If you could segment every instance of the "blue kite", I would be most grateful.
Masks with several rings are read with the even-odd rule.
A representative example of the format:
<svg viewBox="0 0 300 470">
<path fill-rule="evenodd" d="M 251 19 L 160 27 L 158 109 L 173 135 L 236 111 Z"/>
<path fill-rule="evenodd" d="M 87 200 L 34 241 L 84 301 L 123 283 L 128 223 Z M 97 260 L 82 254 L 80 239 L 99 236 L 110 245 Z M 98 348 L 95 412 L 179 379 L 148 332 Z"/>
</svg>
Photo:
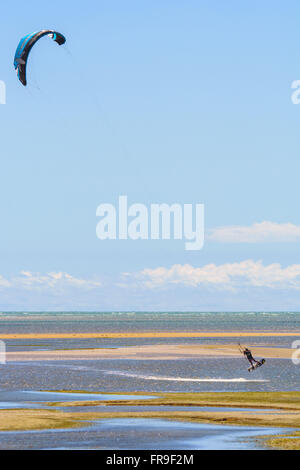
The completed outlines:
<svg viewBox="0 0 300 470">
<path fill-rule="evenodd" d="M 25 87 L 27 85 L 26 74 L 26 69 L 28 57 L 31 50 L 38 40 L 45 36 L 51 37 L 58 45 L 62 45 L 66 42 L 66 38 L 60 33 L 52 30 L 43 30 L 36 32 L 32 33 L 26 36 L 21 39 L 17 48 L 14 59 L 14 66 L 17 72 L 18 78 Z"/>
</svg>

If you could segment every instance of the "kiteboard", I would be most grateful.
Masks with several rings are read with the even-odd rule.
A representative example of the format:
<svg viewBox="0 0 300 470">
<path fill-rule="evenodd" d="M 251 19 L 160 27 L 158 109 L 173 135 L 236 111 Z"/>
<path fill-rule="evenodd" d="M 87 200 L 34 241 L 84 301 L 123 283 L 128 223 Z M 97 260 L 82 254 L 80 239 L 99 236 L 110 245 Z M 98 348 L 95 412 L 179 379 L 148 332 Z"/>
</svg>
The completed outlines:
<svg viewBox="0 0 300 470">
<path fill-rule="evenodd" d="M 265 363 L 265 359 L 261 359 L 261 361 L 260 361 L 248 368 L 249 373 L 250 372 L 256 369 L 261 366 Z"/>
</svg>

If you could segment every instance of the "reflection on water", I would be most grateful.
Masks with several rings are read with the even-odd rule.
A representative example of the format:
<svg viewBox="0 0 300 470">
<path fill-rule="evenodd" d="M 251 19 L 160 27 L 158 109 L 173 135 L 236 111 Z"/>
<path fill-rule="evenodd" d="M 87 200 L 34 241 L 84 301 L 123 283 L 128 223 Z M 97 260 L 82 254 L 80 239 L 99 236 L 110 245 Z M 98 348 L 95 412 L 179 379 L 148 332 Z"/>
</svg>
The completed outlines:
<svg viewBox="0 0 300 470">
<path fill-rule="evenodd" d="M 90 400 L 104 401 L 107 400 L 129 400 L 146 399 L 157 398 L 153 396 L 139 395 L 140 396 L 132 395 L 125 395 L 119 394 L 115 395 L 111 394 L 94 394 L 90 393 L 62 392 L 36 391 L 23 391 L 21 392 L 16 392 L 20 395 L 26 400 L 45 401 L 49 402 L 62 401 L 66 402 Z M 0 396 L 1 398 L 1 391 Z"/>
</svg>

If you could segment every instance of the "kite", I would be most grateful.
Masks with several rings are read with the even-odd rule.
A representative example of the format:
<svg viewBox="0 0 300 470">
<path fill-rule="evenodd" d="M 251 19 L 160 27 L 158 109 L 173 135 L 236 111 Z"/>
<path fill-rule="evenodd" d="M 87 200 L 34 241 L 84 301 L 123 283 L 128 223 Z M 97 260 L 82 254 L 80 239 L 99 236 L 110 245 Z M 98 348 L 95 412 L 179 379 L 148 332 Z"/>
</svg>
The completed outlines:
<svg viewBox="0 0 300 470">
<path fill-rule="evenodd" d="M 18 78 L 25 87 L 27 85 L 26 72 L 27 62 L 29 54 L 32 48 L 36 43 L 40 39 L 45 36 L 51 37 L 58 45 L 62 45 L 66 42 L 66 38 L 60 33 L 52 30 L 43 30 L 36 32 L 32 33 L 26 36 L 21 39 L 17 48 L 14 59 L 14 66 L 17 72 Z"/>
</svg>

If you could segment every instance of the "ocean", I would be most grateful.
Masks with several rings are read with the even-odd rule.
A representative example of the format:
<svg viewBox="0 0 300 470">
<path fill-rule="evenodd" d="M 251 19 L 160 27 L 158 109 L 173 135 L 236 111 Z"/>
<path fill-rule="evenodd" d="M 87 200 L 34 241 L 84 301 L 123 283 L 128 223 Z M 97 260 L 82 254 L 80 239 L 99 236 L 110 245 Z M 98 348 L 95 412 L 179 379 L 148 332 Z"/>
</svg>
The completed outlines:
<svg viewBox="0 0 300 470">
<path fill-rule="evenodd" d="M 131 332 L 154 331 L 181 331 L 190 332 L 215 331 L 296 331 L 300 332 L 300 312 L 33 312 L 0 312 L 0 333 L 20 333 L 33 332 L 37 333 L 84 332 Z"/>
<path fill-rule="evenodd" d="M 294 364 L 291 359 L 269 359 L 264 366 L 249 375 L 247 362 L 242 355 L 237 357 L 217 357 L 183 358 L 175 360 L 143 360 L 112 358 L 108 359 L 74 360 L 15 362 L 0 366 L 0 389 L 45 390 L 73 389 L 112 393 L 140 391 L 147 392 L 162 391 L 183 392 L 212 391 L 257 391 L 300 390 L 299 371 L 300 366 Z M 300 340 L 300 313 L 287 312 L 248 312 L 242 313 L 220 312 L 185 312 L 160 313 L 142 312 L 39 312 L 34 313 L 20 312 L 2 312 L 0 316 L 0 340 L 1 334 L 18 333 L 99 333 L 109 332 L 118 333 L 135 332 L 206 332 L 295 332 L 295 336 L 242 337 L 241 342 L 246 345 L 290 348 L 293 341 Z M 7 352 L 30 351 L 43 351 L 75 349 L 104 348 L 114 349 L 124 347 L 167 344 L 235 344 L 238 352 L 239 337 L 224 337 L 140 338 L 125 337 L 119 338 L 81 338 L 5 339 Z"/>
</svg>

